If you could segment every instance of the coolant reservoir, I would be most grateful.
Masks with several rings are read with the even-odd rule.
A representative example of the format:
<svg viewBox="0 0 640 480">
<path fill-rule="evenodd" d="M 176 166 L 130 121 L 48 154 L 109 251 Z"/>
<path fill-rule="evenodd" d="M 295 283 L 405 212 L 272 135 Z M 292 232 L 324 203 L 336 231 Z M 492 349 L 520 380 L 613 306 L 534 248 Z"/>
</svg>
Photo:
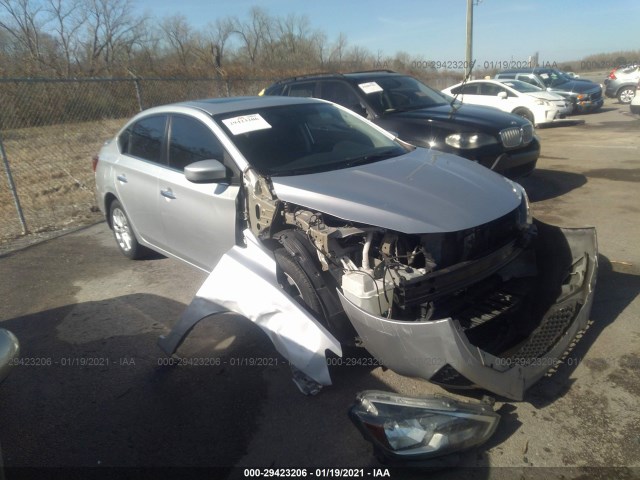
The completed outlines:
<svg viewBox="0 0 640 480">
<path fill-rule="evenodd" d="M 361 271 L 346 271 L 342 277 L 342 290 L 346 298 L 365 311 L 374 315 L 380 316 L 385 314 L 389 308 L 389 304 L 393 299 L 393 284 L 388 277 L 386 283 L 381 279 L 375 281 L 372 276 Z"/>
</svg>

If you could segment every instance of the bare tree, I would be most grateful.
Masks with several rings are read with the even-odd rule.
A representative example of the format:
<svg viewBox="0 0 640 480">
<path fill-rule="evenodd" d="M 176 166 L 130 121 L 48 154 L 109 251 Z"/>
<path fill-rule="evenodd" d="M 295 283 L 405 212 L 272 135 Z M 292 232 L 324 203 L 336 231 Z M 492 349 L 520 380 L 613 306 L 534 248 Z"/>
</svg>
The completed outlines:
<svg viewBox="0 0 640 480">
<path fill-rule="evenodd" d="M 33 1 L 27 0 L 0 0 L 0 7 L 5 13 L 4 18 L 0 18 L 0 28 L 7 32 L 13 39 L 16 46 L 25 53 L 29 62 L 30 69 L 38 69 L 42 61 L 41 40 L 41 31 L 43 8 L 39 5 L 35 5 Z"/>
<path fill-rule="evenodd" d="M 50 22 L 54 40 L 57 42 L 63 58 L 63 65 L 57 68 L 59 74 L 69 77 L 72 75 L 73 66 L 77 63 L 79 51 L 78 36 L 86 18 L 86 13 L 82 8 L 82 0 L 47 0 L 46 10 L 50 15 Z"/>
<path fill-rule="evenodd" d="M 179 62 L 183 68 L 187 68 L 189 59 L 193 55 L 194 47 L 194 36 L 190 26 L 186 18 L 183 15 L 179 14 L 164 19 L 161 25 L 161 29 L 172 51 L 177 57 Z"/>
<path fill-rule="evenodd" d="M 241 22 L 237 19 L 233 19 L 234 27 L 234 32 L 240 36 L 244 45 L 244 49 L 251 65 L 256 65 L 261 48 L 267 50 L 273 42 L 272 25 L 272 20 L 268 14 L 262 9 L 258 7 L 252 7 L 249 14 L 249 20 L 245 22 Z"/>
<path fill-rule="evenodd" d="M 86 0 L 84 5 L 86 10 L 86 31 L 84 40 L 87 74 L 94 75 L 103 70 L 111 74 L 115 67 L 126 62 L 133 44 L 137 43 L 141 31 L 146 19 L 145 17 L 135 17 L 130 13 L 133 9 L 131 0 Z"/>
</svg>

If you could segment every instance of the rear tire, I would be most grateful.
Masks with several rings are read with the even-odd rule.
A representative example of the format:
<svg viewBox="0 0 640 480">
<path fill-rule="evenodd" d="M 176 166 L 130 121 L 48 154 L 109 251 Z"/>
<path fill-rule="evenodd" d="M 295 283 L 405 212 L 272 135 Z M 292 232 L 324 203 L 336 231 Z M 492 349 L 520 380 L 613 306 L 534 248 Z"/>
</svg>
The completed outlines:
<svg viewBox="0 0 640 480">
<path fill-rule="evenodd" d="M 118 200 L 114 200 L 110 206 L 110 211 L 109 215 L 110 223 L 112 229 L 119 249 L 123 255 L 133 260 L 143 258 L 148 251 L 146 248 L 139 244 L 132 229 L 130 221 L 124 209 Z"/>
<path fill-rule="evenodd" d="M 304 307 L 308 309 L 312 315 L 325 324 L 326 319 L 320 298 L 318 296 L 309 277 L 293 256 L 288 253 L 286 249 L 279 248 L 274 251 L 275 260 L 281 271 L 278 279 L 283 289 Z"/>
<path fill-rule="evenodd" d="M 630 87 L 624 87 L 620 89 L 617 96 L 620 103 L 625 104 L 630 104 L 635 94 L 636 89 L 633 87 L 628 86 Z"/>
</svg>

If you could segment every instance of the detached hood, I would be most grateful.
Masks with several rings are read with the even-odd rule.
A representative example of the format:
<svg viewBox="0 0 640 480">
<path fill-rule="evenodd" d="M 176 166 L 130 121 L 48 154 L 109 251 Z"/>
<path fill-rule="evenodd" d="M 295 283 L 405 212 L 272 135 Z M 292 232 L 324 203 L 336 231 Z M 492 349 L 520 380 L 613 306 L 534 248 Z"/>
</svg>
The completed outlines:
<svg viewBox="0 0 640 480">
<path fill-rule="evenodd" d="M 463 104 L 457 104 L 454 110 L 449 104 L 435 106 L 402 112 L 390 112 L 381 117 L 380 120 L 402 119 L 409 120 L 423 120 L 450 123 L 455 124 L 455 131 L 461 131 L 461 126 L 465 127 L 469 130 L 476 130 L 480 127 L 487 131 L 496 132 L 503 129 L 516 126 L 523 126 L 528 122 L 519 116 L 507 113 L 492 107 Z"/>
<path fill-rule="evenodd" d="M 402 156 L 365 165 L 326 172 L 286 177 L 272 177 L 273 187 L 278 199 L 351 221 L 412 234 L 458 231 L 483 224 L 500 217 L 515 209 L 521 203 L 521 191 L 503 177 L 473 162 L 453 155 L 426 149 L 419 148 Z"/>
</svg>

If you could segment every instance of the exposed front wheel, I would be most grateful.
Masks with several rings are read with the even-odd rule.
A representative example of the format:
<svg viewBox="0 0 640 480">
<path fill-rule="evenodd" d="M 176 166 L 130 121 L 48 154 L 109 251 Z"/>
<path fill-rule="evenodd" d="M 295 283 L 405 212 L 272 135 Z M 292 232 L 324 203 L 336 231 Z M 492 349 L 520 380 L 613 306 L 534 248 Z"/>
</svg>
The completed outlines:
<svg viewBox="0 0 640 480">
<path fill-rule="evenodd" d="M 114 200 L 110 207 L 110 221 L 116 242 L 121 252 L 130 259 L 138 259 L 143 257 L 146 252 L 145 248 L 139 244 L 132 229 L 128 217 L 119 201 Z"/>
<path fill-rule="evenodd" d="M 301 304 L 310 310 L 313 315 L 318 319 L 324 322 L 325 317 L 321 302 L 310 279 L 307 274 L 293 256 L 288 253 L 285 248 L 279 248 L 273 252 L 276 262 L 280 268 L 282 276 L 279 280 L 284 290 L 292 297 Z"/>
<path fill-rule="evenodd" d="M 631 103 L 631 102 L 635 95 L 635 88 L 631 87 L 623 87 L 618 93 L 618 99 L 620 103 L 627 104 Z"/>
</svg>

